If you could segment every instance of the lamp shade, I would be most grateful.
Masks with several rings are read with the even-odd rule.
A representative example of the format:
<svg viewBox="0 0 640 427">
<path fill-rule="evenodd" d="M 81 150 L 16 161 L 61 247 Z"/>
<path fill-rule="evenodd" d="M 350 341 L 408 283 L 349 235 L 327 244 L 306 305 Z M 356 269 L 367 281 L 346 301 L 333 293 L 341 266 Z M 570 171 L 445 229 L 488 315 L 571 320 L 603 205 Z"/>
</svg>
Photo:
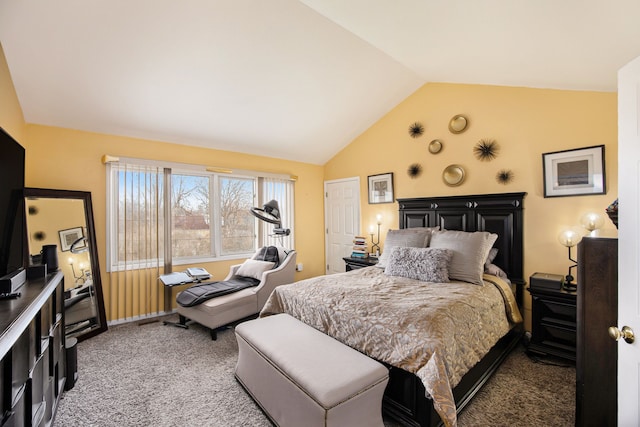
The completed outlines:
<svg viewBox="0 0 640 427">
<path fill-rule="evenodd" d="M 575 228 L 567 228 L 559 233 L 557 238 L 559 242 L 564 246 L 569 247 L 573 247 L 577 245 L 582 239 L 583 235 L 580 231 Z"/>
<path fill-rule="evenodd" d="M 587 212 L 582 216 L 580 221 L 583 227 L 591 232 L 592 231 L 601 228 L 604 224 L 604 218 L 601 214 L 594 212 Z"/>
</svg>

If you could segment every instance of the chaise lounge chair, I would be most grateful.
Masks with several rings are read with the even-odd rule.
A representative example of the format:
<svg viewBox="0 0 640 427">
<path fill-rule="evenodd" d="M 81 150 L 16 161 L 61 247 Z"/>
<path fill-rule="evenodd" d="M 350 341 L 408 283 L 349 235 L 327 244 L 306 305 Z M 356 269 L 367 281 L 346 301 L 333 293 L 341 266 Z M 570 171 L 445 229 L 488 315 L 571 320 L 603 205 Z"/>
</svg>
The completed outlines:
<svg viewBox="0 0 640 427">
<path fill-rule="evenodd" d="M 242 280 L 246 277 L 254 278 L 259 284 L 238 291 L 217 296 L 193 306 L 185 306 L 178 304 L 177 311 L 180 317 L 180 325 L 186 325 L 187 320 L 191 320 L 209 328 L 214 341 L 217 337 L 217 329 L 229 324 L 255 315 L 260 312 L 270 294 L 278 285 L 293 283 L 296 266 L 296 258 L 297 254 L 295 250 L 289 250 L 279 247 L 278 252 L 279 266 L 264 271 L 264 267 L 257 261 L 264 248 L 260 250 L 249 260 L 242 264 L 232 265 L 229 273 L 224 281 Z M 180 294 L 177 295 L 178 302 L 180 302 Z"/>
</svg>

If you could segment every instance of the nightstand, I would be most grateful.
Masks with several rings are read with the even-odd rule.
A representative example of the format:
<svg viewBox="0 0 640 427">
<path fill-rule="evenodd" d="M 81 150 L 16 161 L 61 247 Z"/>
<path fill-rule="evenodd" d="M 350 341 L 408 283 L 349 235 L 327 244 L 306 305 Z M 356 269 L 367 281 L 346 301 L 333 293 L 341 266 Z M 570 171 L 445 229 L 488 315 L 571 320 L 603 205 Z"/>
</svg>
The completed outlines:
<svg viewBox="0 0 640 427">
<path fill-rule="evenodd" d="M 346 265 L 346 271 L 350 271 L 356 269 L 372 266 L 378 263 L 378 258 L 367 258 L 347 257 L 343 258 Z"/>
<path fill-rule="evenodd" d="M 532 298 L 532 335 L 528 350 L 530 352 L 542 355 L 551 355 L 574 361 L 576 360 L 576 328 L 577 324 L 576 303 L 576 292 L 572 292 L 561 289 L 544 289 L 528 287 L 528 290 Z"/>
</svg>

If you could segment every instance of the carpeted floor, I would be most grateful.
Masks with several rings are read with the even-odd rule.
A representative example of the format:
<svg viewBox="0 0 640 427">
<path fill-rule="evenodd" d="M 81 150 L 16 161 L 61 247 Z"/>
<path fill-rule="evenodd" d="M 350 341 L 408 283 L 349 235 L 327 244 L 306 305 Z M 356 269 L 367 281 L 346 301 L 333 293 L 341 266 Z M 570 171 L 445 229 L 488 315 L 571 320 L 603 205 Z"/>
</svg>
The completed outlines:
<svg viewBox="0 0 640 427">
<path fill-rule="evenodd" d="M 193 427 L 210 426 L 271 426 L 270 422 L 233 377 L 237 354 L 237 345 L 232 329 L 219 332 L 217 341 L 212 341 L 207 330 L 196 324 L 185 330 L 155 322 L 142 325 L 131 324 L 114 327 L 107 332 L 78 344 L 78 381 L 73 389 L 64 393 L 59 406 L 54 426 L 168 426 Z M 482 426 L 572 426 L 574 422 L 575 394 L 575 367 L 564 367 L 535 363 L 525 355 L 522 348 L 517 348 L 459 417 L 459 427 Z M 392 420 L 384 420 L 387 427 L 397 426 Z"/>
</svg>

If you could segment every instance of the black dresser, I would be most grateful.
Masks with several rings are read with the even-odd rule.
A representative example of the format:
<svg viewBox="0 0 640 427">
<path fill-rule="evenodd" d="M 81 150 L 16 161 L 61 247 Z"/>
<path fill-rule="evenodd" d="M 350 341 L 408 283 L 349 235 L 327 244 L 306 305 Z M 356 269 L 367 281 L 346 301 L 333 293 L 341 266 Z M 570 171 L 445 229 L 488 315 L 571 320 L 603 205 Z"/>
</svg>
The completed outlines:
<svg viewBox="0 0 640 427">
<path fill-rule="evenodd" d="M 65 353 L 63 275 L 60 271 L 42 278 L 29 280 L 17 290 L 22 295 L 17 299 L 0 300 L 0 426 L 38 426 L 51 425 L 65 384 Z"/>
</svg>

